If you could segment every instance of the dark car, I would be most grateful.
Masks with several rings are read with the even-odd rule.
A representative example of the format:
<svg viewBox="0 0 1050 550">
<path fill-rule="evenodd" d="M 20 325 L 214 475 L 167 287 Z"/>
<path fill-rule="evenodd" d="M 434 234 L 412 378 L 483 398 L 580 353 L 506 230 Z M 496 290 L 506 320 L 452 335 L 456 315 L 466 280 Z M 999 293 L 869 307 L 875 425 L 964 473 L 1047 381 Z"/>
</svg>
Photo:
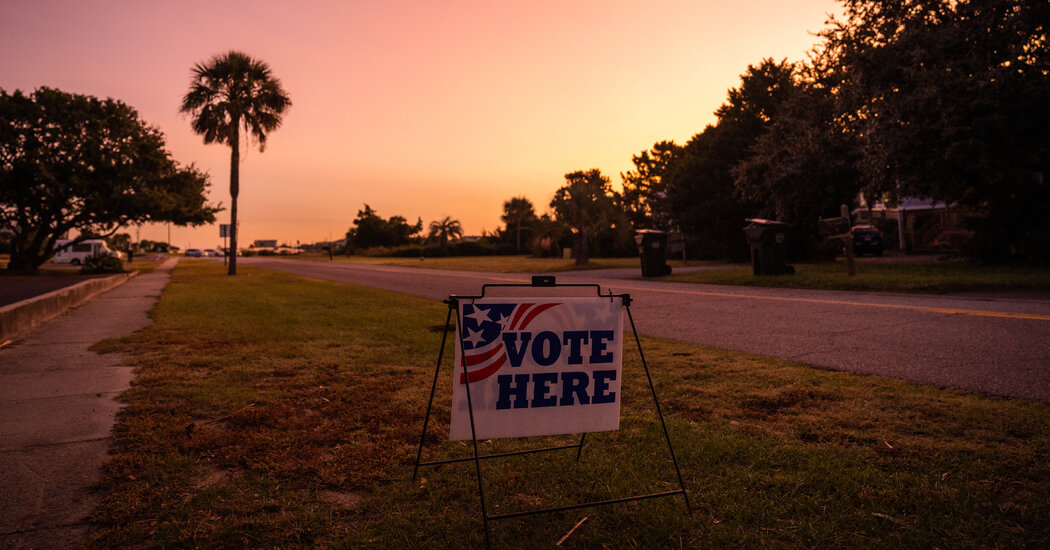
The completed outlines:
<svg viewBox="0 0 1050 550">
<path fill-rule="evenodd" d="M 882 256 L 883 252 L 883 243 L 881 231 L 876 227 L 869 225 L 856 225 L 851 230 L 854 253 L 859 256 L 869 253 L 875 256 Z"/>
</svg>

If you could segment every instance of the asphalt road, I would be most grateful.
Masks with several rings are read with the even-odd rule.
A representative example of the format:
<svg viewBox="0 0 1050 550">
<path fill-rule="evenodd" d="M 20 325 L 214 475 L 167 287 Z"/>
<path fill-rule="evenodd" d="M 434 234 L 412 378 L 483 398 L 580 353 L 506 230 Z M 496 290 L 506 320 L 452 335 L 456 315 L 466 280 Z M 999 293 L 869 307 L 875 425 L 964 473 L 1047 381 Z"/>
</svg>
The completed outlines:
<svg viewBox="0 0 1050 550">
<path fill-rule="evenodd" d="M 0 307 L 8 305 L 76 284 L 91 277 L 79 276 L 74 274 L 64 275 L 12 275 L 2 274 L 0 278 Z"/>
<path fill-rule="evenodd" d="M 631 311 L 640 333 L 718 348 L 792 360 L 823 368 L 890 377 L 939 386 L 1050 402 L 1050 300 L 1044 296 L 1011 298 L 798 290 L 669 283 L 639 279 L 639 270 L 616 269 L 552 274 L 561 282 L 594 282 L 615 293 L 630 293 L 634 300 Z M 452 294 L 475 295 L 485 283 L 528 282 L 530 275 L 463 272 L 265 258 L 243 258 L 238 261 L 246 265 L 440 299 Z"/>
</svg>

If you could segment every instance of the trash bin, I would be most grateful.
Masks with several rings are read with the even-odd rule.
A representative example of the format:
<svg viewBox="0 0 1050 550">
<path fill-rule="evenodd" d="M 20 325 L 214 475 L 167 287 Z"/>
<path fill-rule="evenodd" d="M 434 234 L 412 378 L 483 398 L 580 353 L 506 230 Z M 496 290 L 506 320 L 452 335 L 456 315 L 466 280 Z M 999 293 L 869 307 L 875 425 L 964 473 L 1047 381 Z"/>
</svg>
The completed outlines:
<svg viewBox="0 0 1050 550">
<path fill-rule="evenodd" d="M 636 232 L 635 240 L 638 247 L 641 261 L 642 275 L 646 277 L 655 277 L 670 274 L 672 269 L 666 263 L 668 237 L 666 232 L 657 230 L 640 230 Z"/>
<path fill-rule="evenodd" d="M 787 225 L 783 223 L 769 220 L 757 219 L 749 219 L 750 224 L 743 229 L 750 245 L 753 270 L 754 275 L 794 274 L 795 270 L 792 266 L 786 264 L 786 237 Z"/>
</svg>

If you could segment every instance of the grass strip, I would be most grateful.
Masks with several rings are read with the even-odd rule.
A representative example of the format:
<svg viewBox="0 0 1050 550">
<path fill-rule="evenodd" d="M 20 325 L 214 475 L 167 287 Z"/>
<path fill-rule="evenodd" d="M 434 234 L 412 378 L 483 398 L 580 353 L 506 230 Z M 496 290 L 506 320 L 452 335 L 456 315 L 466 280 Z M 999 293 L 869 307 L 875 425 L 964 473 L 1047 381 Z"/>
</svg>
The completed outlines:
<svg viewBox="0 0 1050 550">
<path fill-rule="evenodd" d="M 505 273 L 541 273 L 615 268 L 634 268 L 640 270 L 640 259 L 636 257 L 618 258 L 591 258 L 587 265 L 577 266 L 573 259 L 555 258 L 537 258 L 526 255 L 494 256 L 429 257 L 422 260 L 415 258 L 356 256 L 336 256 L 330 260 L 327 255 L 303 254 L 296 256 L 287 256 L 282 258 L 293 259 L 391 266 L 478 272 Z M 682 265 L 681 261 L 669 263 L 673 266 Z"/>
<path fill-rule="evenodd" d="M 225 277 L 220 263 L 183 262 L 153 312 L 154 325 L 104 349 L 122 348 L 138 367 L 117 424 L 89 547 L 479 547 L 483 542 L 472 462 L 428 468 L 414 484 L 409 480 L 446 312 L 441 302 L 243 267 L 238 277 Z M 1050 407 L 1044 404 L 943 390 L 884 379 L 825 371 L 782 361 L 652 339 L 643 340 L 695 510 L 689 517 L 680 499 L 669 498 L 492 523 L 496 547 L 550 547 L 575 528 L 563 548 L 756 546 L 1045 547 L 1050 541 Z M 673 471 L 634 348 L 626 348 L 621 430 L 589 435 L 580 463 L 571 451 L 485 461 L 483 469 L 490 514 L 676 489 Z M 448 359 L 442 373 L 425 458 L 469 457 L 469 445 L 446 441 L 452 379 Z M 574 437 L 482 442 L 485 453 L 576 442 Z"/>
<path fill-rule="evenodd" d="M 978 291 L 1005 291 L 1034 290 L 1050 292 L 1050 269 L 1043 267 L 1021 266 L 988 266 L 959 261 L 872 260 L 858 259 L 856 266 L 856 276 L 849 277 L 844 260 L 840 259 L 834 262 L 793 264 L 797 272 L 793 275 L 755 276 L 750 265 L 730 265 L 686 273 L 675 273 L 661 280 L 707 284 L 836 290 L 941 293 Z"/>
<path fill-rule="evenodd" d="M 862 258 L 857 259 L 857 276 L 849 277 L 843 259 L 827 262 L 794 264 L 796 275 L 754 276 L 750 265 L 691 260 L 687 265 L 678 260 L 667 261 L 676 272 L 656 280 L 707 284 L 836 290 L 940 293 L 986 291 L 1042 291 L 1050 293 L 1050 268 L 1043 266 L 987 266 L 959 260 L 943 261 L 922 257 Z M 511 273 L 536 273 L 617 268 L 637 269 L 641 278 L 639 258 L 592 258 L 587 266 L 575 266 L 572 259 L 536 258 L 528 256 L 497 256 L 430 258 L 425 259 L 354 256 L 333 259 L 340 262 L 480 272 Z M 305 254 L 294 258 L 305 260 L 329 261 L 327 256 Z M 680 270 L 699 266 L 700 270 L 685 272 Z"/>
</svg>

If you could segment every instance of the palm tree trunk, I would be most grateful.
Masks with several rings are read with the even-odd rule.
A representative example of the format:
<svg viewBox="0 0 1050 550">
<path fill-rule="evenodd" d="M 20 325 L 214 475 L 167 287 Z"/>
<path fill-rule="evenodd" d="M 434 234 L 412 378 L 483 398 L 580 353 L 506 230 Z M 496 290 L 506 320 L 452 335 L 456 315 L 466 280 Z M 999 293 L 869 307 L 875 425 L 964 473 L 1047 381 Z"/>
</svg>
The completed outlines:
<svg viewBox="0 0 1050 550">
<path fill-rule="evenodd" d="M 238 250 L 237 229 L 237 199 L 239 191 L 239 121 L 234 121 L 233 128 L 233 135 L 230 140 L 231 152 L 230 191 L 231 199 L 230 222 L 230 249 L 228 252 L 229 259 L 228 270 L 228 275 L 232 276 L 236 274 L 236 262 Z"/>
</svg>

